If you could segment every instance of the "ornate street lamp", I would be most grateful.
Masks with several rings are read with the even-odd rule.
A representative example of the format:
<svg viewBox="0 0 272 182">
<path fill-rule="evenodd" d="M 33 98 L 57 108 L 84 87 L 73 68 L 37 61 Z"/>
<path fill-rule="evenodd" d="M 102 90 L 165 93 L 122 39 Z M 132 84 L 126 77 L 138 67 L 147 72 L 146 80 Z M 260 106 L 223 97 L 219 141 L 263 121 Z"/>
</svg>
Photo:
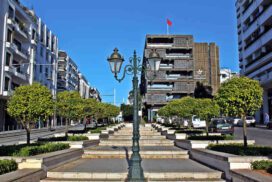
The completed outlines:
<svg viewBox="0 0 272 182">
<path fill-rule="evenodd" d="M 114 75 L 115 79 L 120 82 L 124 79 L 126 74 L 133 75 L 133 94 L 134 98 L 133 106 L 134 110 L 133 115 L 133 122 L 132 153 L 129 163 L 128 181 L 133 182 L 139 182 L 144 181 L 144 175 L 141 163 L 142 160 L 139 152 L 140 152 L 139 140 L 140 138 L 139 128 L 138 103 L 138 74 L 142 72 L 146 73 L 147 69 L 144 66 L 140 64 L 141 58 L 137 57 L 135 50 L 133 56 L 129 60 L 130 64 L 126 65 L 122 76 L 119 80 L 118 75 L 119 71 L 120 72 L 123 61 L 124 63 L 124 58 L 118 53 L 118 49 L 116 47 L 112 55 L 107 59 L 110 65 L 111 70 Z M 161 59 L 159 55 L 154 48 L 149 56 L 148 61 L 151 70 L 155 73 L 159 70 Z"/>
</svg>

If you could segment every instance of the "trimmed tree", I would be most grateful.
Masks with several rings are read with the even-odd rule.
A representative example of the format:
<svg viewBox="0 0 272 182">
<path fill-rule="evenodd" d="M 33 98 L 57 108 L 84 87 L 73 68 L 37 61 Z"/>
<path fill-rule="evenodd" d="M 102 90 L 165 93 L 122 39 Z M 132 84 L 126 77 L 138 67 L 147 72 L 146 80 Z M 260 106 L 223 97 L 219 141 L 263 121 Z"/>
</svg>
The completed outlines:
<svg viewBox="0 0 272 182">
<path fill-rule="evenodd" d="M 50 90 L 46 87 L 41 85 L 38 83 L 34 83 L 33 85 L 29 85 L 17 87 L 13 95 L 8 102 L 8 106 L 7 110 L 9 114 L 22 124 L 26 131 L 27 137 L 27 144 L 30 144 L 30 138 L 31 128 L 33 128 L 40 118 L 42 118 L 46 119 L 50 116 L 53 115 L 54 109 L 54 105 L 52 97 Z"/>
<path fill-rule="evenodd" d="M 83 110 L 84 108 L 82 103 L 82 99 L 77 91 L 64 91 L 57 94 L 57 101 L 56 103 L 57 107 L 57 111 L 58 115 L 64 118 L 65 118 L 65 122 L 66 128 L 65 134 L 67 137 L 68 131 L 68 125 L 71 120 L 77 120 L 82 118 L 83 114 Z"/>
<path fill-rule="evenodd" d="M 244 146 L 245 147 L 247 147 L 247 129 L 246 116 L 248 115 L 252 115 L 261 107 L 262 103 L 262 98 L 263 90 L 260 85 L 258 81 L 245 77 L 239 77 L 241 78 L 236 77 L 238 78 L 233 78 L 227 82 L 223 83 L 216 96 L 216 101 L 220 107 L 221 108 L 221 112 L 228 116 L 238 116 L 242 118 L 243 124 Z"/>
<path fill-rule="evenodd" d="M 220 108 L 217 104 L 216 102 L 215 102 L 211 99 L 196 99 L 197 107 L 195 107 L 195 115 L 196 115 L 201 118 L 205 120 L 206 122 L 206 131 L 208 137 L 208 129 L 211 118 L 216 117 L 220 115 Z"/>
</svg>

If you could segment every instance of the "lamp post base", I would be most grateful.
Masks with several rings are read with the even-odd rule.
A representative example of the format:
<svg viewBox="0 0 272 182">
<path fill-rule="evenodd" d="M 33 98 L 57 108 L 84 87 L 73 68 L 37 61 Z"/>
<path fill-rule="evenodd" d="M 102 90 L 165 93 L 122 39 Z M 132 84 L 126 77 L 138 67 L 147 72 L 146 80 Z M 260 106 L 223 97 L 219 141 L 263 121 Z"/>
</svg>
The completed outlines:
<svg viewBox="0 0 272 182">
<path fill-rule="evenodd" d="M 128 177 L 127 181 L 130 182 L 143 182 L 145 181 L 144 176 L 143 170 L 141 165 L 141 161 L 142 161 L 140 156 L 138 152 L 133 152 L 132 157 L 131 155 L 131 160 L 129 162 L 129 170 Z"/>
</svg>

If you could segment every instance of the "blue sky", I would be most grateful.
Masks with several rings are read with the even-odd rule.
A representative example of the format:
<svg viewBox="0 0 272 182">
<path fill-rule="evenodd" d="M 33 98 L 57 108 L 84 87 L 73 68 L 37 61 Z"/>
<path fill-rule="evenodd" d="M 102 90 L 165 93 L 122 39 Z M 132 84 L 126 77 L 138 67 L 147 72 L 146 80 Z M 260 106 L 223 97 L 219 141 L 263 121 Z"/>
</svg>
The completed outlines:
<svg viewBox="0 0 272 182">
<path fill-rule="evenodd" d="M 139 56 L 143 56 L 143 49 L 146 34 L 166 34 L 166 19 L 168 18 L 174 23 L 170 30 L 170 34 L 192 34 L 196 42 L 214 42 L 220 46 L 220 65 L 238 71 L 238 57 L 236 28 L 235 7 L 235 0 L 136 0 L 132 1 L 126 0 L 41 0 L 21 0 L 24 4 L 30 7 L 33 6 L 35 11 L 58 37 L 60 49 L 68 51 L 68 53 L 78 65 L 81 71 L 87 78 L 91 85 L 97 87 L 100 91 L 104 102 L 113 102 L 113 97 L 103 96 L 113 94 L 113 89 L 116 88 L 116 101 L 119 105 L 124 99 L 126 100 L 128 93 L 131 89 L 131 77 L 129 76 L 121 83 L 117 83 L 113 77 L 106 60 L 107 56 L 111 54 L 114 47 L 118 48 L 125 58 L 127 63 L 129 58 L 132 54 L 135 48 Z"/>
</svg>

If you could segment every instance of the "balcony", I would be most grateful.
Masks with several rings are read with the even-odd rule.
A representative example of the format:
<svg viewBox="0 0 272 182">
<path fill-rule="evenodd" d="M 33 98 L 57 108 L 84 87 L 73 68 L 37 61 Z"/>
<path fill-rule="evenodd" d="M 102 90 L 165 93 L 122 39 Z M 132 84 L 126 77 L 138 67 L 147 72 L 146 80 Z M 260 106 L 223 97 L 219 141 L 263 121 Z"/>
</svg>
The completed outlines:
<svg viewBox="0 0 272 182">
<path fill-rule="evenodd" d="M 192 83 L 178 82 L 174 84 L 173 92 L 178 93 L 193 93 L 195 89 L 195 85 Z"/>
<path fill-rule="evenodd" d="M 23 72 L 20 70 L 10 66 L 5 66 L 5 71 L 11 75 L 13 79 L 14 80 L 16 81 L 17 79 L 17 82 L 28 82 L 29 75 L 28 74 Z"/>
<path fill-rule="evenodd" d="M 169 85 L 159 84 L 155 84 L 153 85 L 148 85 L 147 90 L 152 91 L 157 90 L 160 91 L 158 90 L 168 91 L 172 91 L 173 89 L 173 85 Z"/>
<path fill-rule="evenodd" d="M 24 24 L 20 22 L 18 24 L 16 21 L 14 26 L 16 35 L 21 36 L 19 37 L 26 39 L 24 40 L 28 40 L 29 36 L 28 32 Z"/>
<path fill-rule="evenodd" d="M 267 27 L 266 30 L 257 37 L 252 42 L 246 46 L 246 48 L 244 52 L 244 57 L 248 57 L 249 56 L 258 49 L 260 48 L 260 43 L 261 41 L 262 45 L 264 45 L 271 40 L 272 34 L 272 25 L 271 27 Z"/>
<path fill-rule="evenodd" d="M 168 58 L 172 58 L 187 59 L 191 59 L 192 58 L 192 54 L 189 53 L 185 54 L 181 54 L 178 53 L 174 54 L 166 54 L 165 57 Z"/>
<path fill-rule="evenodd" d="M 10 90 L 8 91 L 3 91 L 3 96 L 8 97 L 12 96 L 14 94 L 14 90 Z"/>
<path fill-rule="evenodd" d="M 29 54 L 27 50 L 23 49 L 24 48 L 18 49 L 18 48 L 14 43 L 6 42 L 6 47 L 10 49 L 12 49 L 10 50 L 21 58 L 25 60 L 28 60 L 29 56 Z"/>
</svg>

